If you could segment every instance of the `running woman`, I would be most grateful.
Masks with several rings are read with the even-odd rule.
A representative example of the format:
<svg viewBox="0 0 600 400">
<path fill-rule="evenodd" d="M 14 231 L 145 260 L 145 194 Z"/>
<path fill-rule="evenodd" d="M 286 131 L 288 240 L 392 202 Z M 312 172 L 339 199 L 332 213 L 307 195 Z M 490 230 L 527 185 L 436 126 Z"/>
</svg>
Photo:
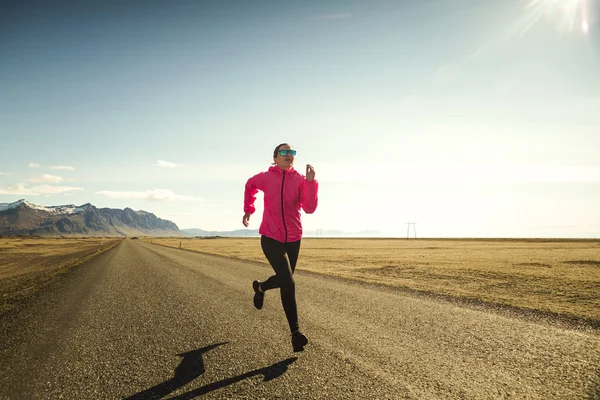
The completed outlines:
<svg viewBox="0 0 600 400">
<path fill-rule="evenodd" d="M 262 282 L 255 280 L 252 284 L 254 292 L 254 306 L 260 310 L 263 306 L 265 292 L 279 287 L 283 308 L 292 334 L 291 339 L 294 352 L 303 351 L 308 339 L 299 330 L 298 316 L 293 275 L 298 258 L 302 234 L 301 209 L 309 215 L 316 210 L 318 202 L 318 183 L 315 179 L 315 172 L 312 166 L 307 163 L 305 176 L 295 170 L 293 166 L 296 151 L 286 142 L 276 147 L 273 154 L 273 164 L 266 172 L 262 172 L 250 178 L 245 185 L 243 226 L 248 227 L 250 217 L 255 211 L 254 203 L 259 190 L 264 193 L 264 209 L 262 222 L 259 229 L 262 250 L 276 274 Z"/>
</svg>

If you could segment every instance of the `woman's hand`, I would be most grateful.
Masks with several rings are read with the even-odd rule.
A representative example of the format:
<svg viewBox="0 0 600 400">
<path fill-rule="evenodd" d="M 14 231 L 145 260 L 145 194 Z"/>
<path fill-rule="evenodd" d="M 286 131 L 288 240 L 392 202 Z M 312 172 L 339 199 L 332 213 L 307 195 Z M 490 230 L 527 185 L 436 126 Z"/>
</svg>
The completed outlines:
<svg viewBox="0 0 600 400">
<path fill-rule="evenodd" d="M 246 212 L 243 217 L 243 224 L 246 228 L 247 227 L 249 226 L 249 222 L 250 216 L 251 214 Z"/>
<path fill-rule="evenodd" d="M 307 164 L 306 167 L 306 179 L 309 181 L 313 181 L 315 177 L 315 172 L 313 167 L 309 164 Z"/>
</svg>

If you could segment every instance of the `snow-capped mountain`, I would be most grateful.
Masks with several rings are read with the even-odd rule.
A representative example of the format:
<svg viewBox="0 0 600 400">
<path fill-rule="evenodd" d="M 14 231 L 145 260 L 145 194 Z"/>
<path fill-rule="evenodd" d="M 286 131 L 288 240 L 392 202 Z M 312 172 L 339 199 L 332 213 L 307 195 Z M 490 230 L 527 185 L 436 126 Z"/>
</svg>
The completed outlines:
<svg viewBox="0 0 600 400">
<path fill-rule="evenodd" d="M 143 211 L 135 211 L 130 208 L 121 209 L 97 208 L 89 203 L 79 206 L 71 205 L 49 206 L 40 206 L 22 199 L 12 203 L 0 203 L 0 235 L 79 236 L 128 236 L 137 235 L 160 236 L 178 236 L 182 234 L 176 224 L 170 221 L 161 219 L 150 213 Z"/>
<path fill-rule="evenodd" d="M 66 215 L 84 211 L 84 208 L 73 205 L 49 206 L 42 206 L 31 203 L 24 199 L 21 199 L 17 201 L 12 203 L 0 203 L 0 212 L 12 209 L 17 208 L 23 204 L 32 209 L 47 212 L 51 214 L 66 214 Z"/>
</svg>

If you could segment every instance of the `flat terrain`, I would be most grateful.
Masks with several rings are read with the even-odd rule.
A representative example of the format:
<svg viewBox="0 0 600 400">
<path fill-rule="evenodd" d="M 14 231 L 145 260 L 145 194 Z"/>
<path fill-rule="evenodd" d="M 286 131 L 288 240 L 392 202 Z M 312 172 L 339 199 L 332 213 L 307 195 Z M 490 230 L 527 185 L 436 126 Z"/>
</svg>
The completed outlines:
<svg viewBox="0 0 600 400">
<path fill-rule="evenodd" d="M 121 240 L 113 238 L 59 238 L 21 237 L 0 237 L 0 313 L 15 307 L 18 303 L 50 282 L 66 272 L 71 268 L 79 265 L 101 252 L 107 250 Z"/>
<path fill-rule="evenodd" d="M 402 288 L 536 311 L 587 321 L 600 327 L 600 240 L 532 240 L 490 239 L 486 240 L 378 239 L 309 239 L 303 239 L 298 269 L 322 274 Z M 257 262 L 265 262 L 258 238 L 218 238 L 214 239 L 192 238 L 148 238 L 152 243 Z"/>
<path fill-rule="evenodd" d="M 267 292 L 264 310 L 253 309 L 251 280 L 267 278 L 272 272 L 268 265 L 148 244 L 138 240 L 126 240 L 44 286 L 18 307 L 0 316 L 0 399 L 162 399 L 210 398 L 219 399 L 530 399 L 600 399 L 600 331 L 589 328 L 575 329 L 543 319 L 538 320 L 466 304 L 459 304 L 394 288 L 298 271 L 295 276 L 301 326 L 311 341 L 303 353 L 292 353 L 289 334 L 277 291 Z"/>
</svg>

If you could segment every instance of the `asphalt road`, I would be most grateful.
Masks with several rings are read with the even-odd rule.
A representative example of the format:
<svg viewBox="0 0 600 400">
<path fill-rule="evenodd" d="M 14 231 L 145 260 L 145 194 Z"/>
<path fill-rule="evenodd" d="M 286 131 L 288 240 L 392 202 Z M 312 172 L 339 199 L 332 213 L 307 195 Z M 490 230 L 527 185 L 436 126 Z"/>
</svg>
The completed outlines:
<svg viewBox="0 0 600 400">
<path fill-rule="evenodd" d="M 301 328 L 311 340 L 304 353 L 293 353 L 278 291 L 267 292 L 263 311 L 253 309 L 251 282 L 271 275 L 270 266 L 238 261 L 126 240 L 37 293 L 27 304 L 0 319 L 0 399 L 112 399 L 191 398 L 298 399 L 600 399 L 600 332 L 591 330 L 578 330 L 545 321 L 538 321 L 393 290 L 303 273 L 301 256 L 296 277 Z"/>
</svg>

